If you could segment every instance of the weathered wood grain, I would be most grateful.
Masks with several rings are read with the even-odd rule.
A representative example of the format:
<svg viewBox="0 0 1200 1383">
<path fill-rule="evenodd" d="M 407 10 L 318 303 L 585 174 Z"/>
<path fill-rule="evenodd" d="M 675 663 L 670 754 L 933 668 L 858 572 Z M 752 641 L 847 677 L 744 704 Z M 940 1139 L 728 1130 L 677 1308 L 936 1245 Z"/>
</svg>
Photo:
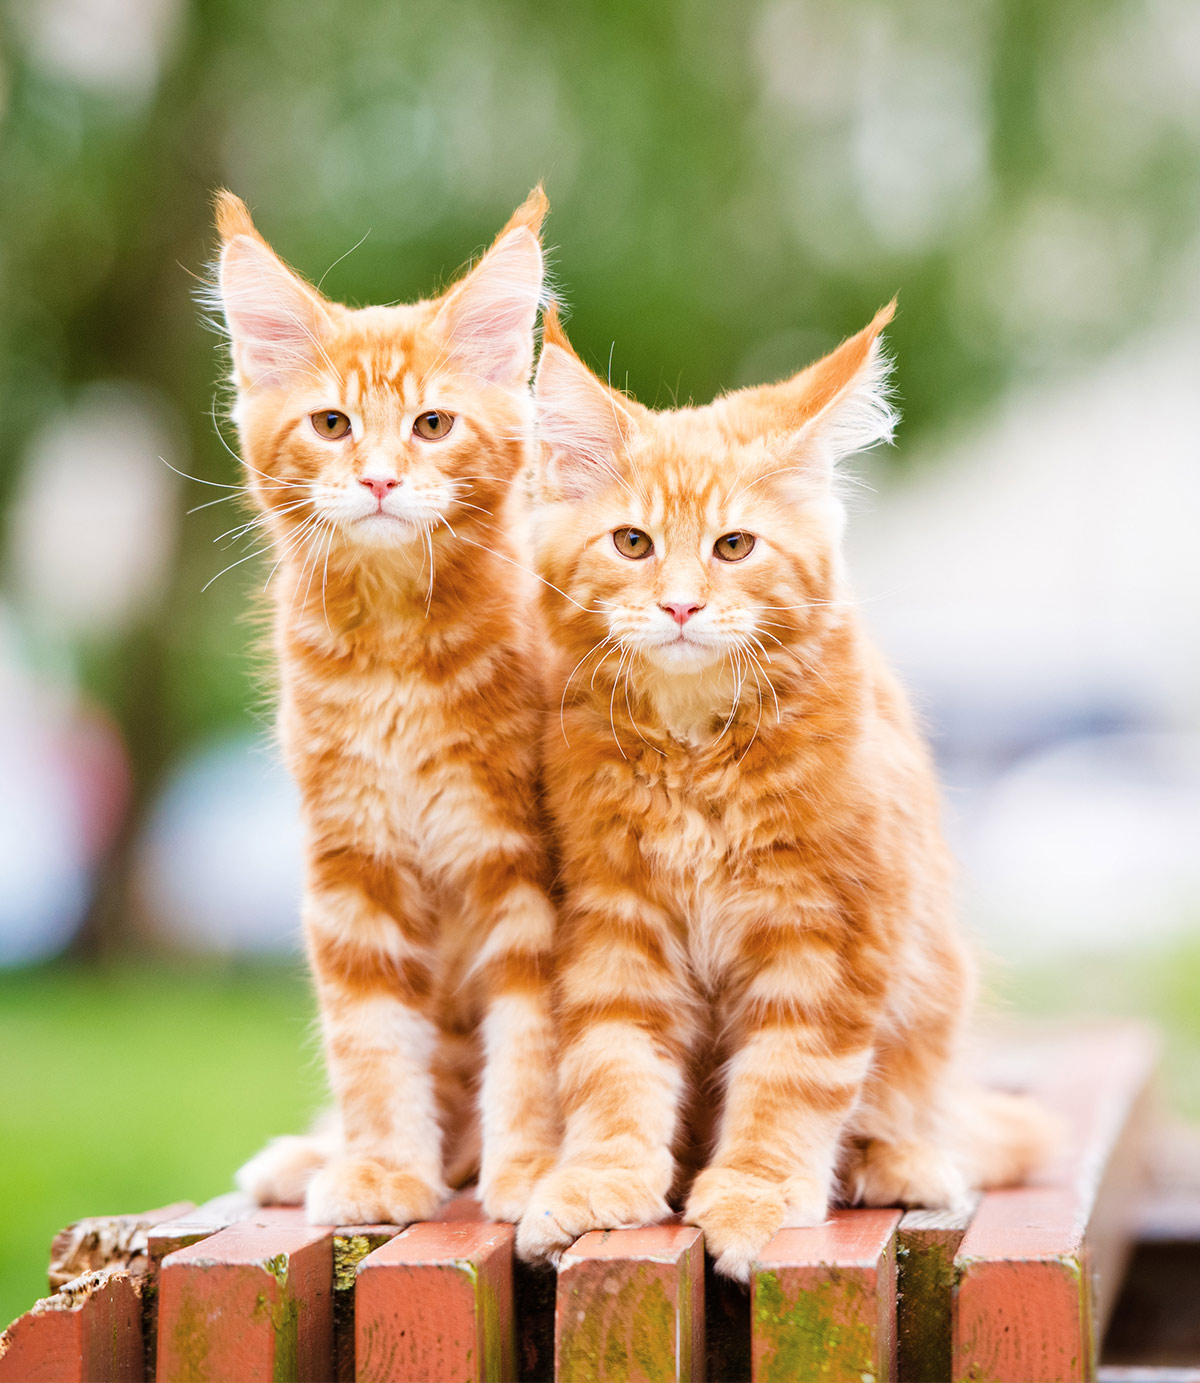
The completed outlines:
<svg viewBox="0 0 1200 1383">
<path fill-rule="evenodd" d="M 683 1383 L 704 1378 L 704 1239 L 699 1229 L 674 1223 L 635 1229 L 595 1231 L 583 1236 L 564 1254 L 558 1273 L 555 1318 L 555 1378 L 561 1383 L 585 1383 L 615 1375 L 631 1383 Z"/>
<path fill-rule="evenodd" d="M 1137 1191 L 1143 1181 L 1158 1045 L 1152 1034 L 1139 1026 L 1122 1024 L 1066 1034 L 1034 1045 L 1027 1088 L 1061 1116 L 1068 1132 L 1061 1154 L 1026 1186 L 986 1193 L 955 1257 L 956 1291 L 953 1330 L 953 1377 L 973 1383 L 1065 1383 L 1094 1378 L 1101 1339 L 1128 1256 L 1137 1213 Z"/>
<path fill-rule="evenodd" d="M 896 1302 L 896 1231 L 901 1218 L 900 1210 L 834 1210 L 825 1224 L 812 1228 L 783 1230 L 776 1234 L 754 1267 L 751 1302 L 753 1383 L 791 1383 L 799 1379 L 819 1379 L 834 1383 L 886 1383 L 897 1375 Z"/>
</svg>

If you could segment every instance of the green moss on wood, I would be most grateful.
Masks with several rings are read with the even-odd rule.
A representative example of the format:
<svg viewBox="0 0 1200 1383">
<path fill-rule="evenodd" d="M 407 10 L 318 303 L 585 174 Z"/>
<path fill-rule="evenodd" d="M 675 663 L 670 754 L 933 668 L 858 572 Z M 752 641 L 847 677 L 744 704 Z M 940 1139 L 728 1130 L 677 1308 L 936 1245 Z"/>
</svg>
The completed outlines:
<svg viewBox="0 0 1200 1383">
<path fill-rule="evenodd" d="M 874 1302 L 863 1302 L 866 1293 L 860 1282 L 835 1270 L 815 1288 L 788 1295 L 774 1272 L 763 1271 L 756 1275 L 753 1292 L 754 1331 L 765 1344 L 760 1356 L 761 1383 L 792 1383 L 799 1378 L 811 1383 L 887 1383 L 886 1373 L 876 1372 L 877 1345 Z"/>
<path fill-rule="evenodd" d="M 914 1235 L 899 1244 L 897 1252 L 898 1296 L 899 1371 L 902 1378 L 911 1378 L 926 1383 L 948 1383 L 952 1375 L 952 1305 L 955 1276 L 953 1246 L 943 1239 L 932 1238 L 924 1240 Z"/>
<path fill-rule="evenodd" d="M 633 1274 L 613 1294 L 604 1291 L 606 1284 L 582 1294 L 577 1288 L 571 1294 L 572 1325 L 564 1334 L 558 1377 L 566 1383 L 590 1383 L 601 1376 L 608 1383 L 628 1383 L 633 1377 L 668 1380 L 678 1377 L 676 1356 L 676 1311 L 658 1276 L 643 1278 Z M 574 1318 L 583 1309 L 583 1319 L 575 1323 Z"/>
</svg>

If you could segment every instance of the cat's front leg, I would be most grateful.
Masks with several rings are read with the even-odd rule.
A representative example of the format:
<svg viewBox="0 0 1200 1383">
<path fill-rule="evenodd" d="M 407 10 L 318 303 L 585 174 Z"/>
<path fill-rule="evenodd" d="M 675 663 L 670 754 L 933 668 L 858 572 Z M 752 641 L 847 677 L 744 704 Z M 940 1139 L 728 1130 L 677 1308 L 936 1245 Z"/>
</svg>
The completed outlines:
<svg viewBox="0 0 1200 1383">
<path fill-rule="evenodd" d="M 554 1163 L 561 1134 L 553 1056 L 555 1046 L 551 1005 L 551 963 L 555 920 L 553 908 L 541 885 L 545 864 L 533 847 L 475 863 L 467 891 L 468 905 L 487 919 L 488 935 L 479 960 L 487 997 L 483 1029 L 483 1063 L 479 1101 L 482 1133 L 479 1194 L 488 1217 L 516 1222 L 526 1210 L 534 1187 Z"/>
<path fill-rule="evenodd" d="M 401 868 L 339 850 L 316 862 L 305 909 L 306 934 L 319 1000 L 329 1080 L 339 1108 L 343 1133 L 342 1149 L 308 1183 L 305 1202 L 309 1221 L 323 1224 L 406 1223 L 429 1218 L 445 1195 L 432 1061 L 439 1034 L 427 1010 L 432 983 L 428 920 L 419 913 L 420 885 Z"/>
<path fill-rule="evenodd" d="M 671 960 L 677 948 L 667 918 L 625 890 L 606 908 L 599 897 L 587 912 L 573 919 L 573 945 L 560 977 L 559 1012 L 560 1037 L 559 1092 L 565 1118 L 565 1135 L 558 1165 L 536 1188 L 518 1232 L 517 1251 L 525 1260 L 555 1260 L 577 1237 L 593 1229 L 626 1227 L 658 1222 L 670 1212 L 666 1201 L 674 1176 L 673 1146 L 684 1085 L 684 1059 L 694 1028 L 693 1000 L 679 969 Z"/>
<path fill-rule="evenodd" d="M 684 1217 L 704 1230 L 707 1249 L 723 1274 L 747 1282 L 755 1259 L 779 1228 L 818 1225 L 827 1218 L 843 1127 L 858 1098 L 870 1066 L 878 996 L 866 991 L 838 939 L 809 925 L 779 931 L 737 1004 L 738 1047 L 726 1070 L 724 1105 L 717 1147 L 710 1165 L 695 1178 Z"/>
</svg>

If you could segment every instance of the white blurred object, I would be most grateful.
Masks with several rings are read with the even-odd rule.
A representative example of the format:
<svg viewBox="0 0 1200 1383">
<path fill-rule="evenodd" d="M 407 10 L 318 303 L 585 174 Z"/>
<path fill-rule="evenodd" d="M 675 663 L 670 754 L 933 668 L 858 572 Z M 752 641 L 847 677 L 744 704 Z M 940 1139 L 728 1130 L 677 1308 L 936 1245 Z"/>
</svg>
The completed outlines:
<svg viewBox="0 0 1200 1383">
<path fill-rule="evenodd" d="M 174 415 L 159 397 L 134 386 L 107 382 L 85 389 L 69 411 L 51 420 L 32 442 L 10 516 L 10 548 L 17 586 L 37 618 L 68 634 L 109 636 L 126 626 L 156 600 L 166 580 L 177 536 L 177 478 L 163 461 L 183 469 Z"/>
<path fill-rule="evenodd" d="M 994 949 L 1012 958 L 1043 953 L 1143 948 L 1151 939 L 1194 926 L 1200 917 L 1200 737 L 1176 735 L 1109 735 L 1069 741 L 1023 760 L 994 784 L 970 817 L 962 844 L 970 912 Z"/>
<path fill-rule="evenodd" d="M 1200 604 L 1200 547 L 1194 538 L 1200 510 L 1200 434 L 1196 427 L 1196 395 L 1200 374 L 1200 335 L 1187 331 L 1164 333 L 1137 344 L 1084 374 L 1012 393 L 992 415 L 888 485 L 888 457 L 878 457 L 869 473 L 880 489 L 868 512 L 852 515 L 848 531 L 849 567 L 867 619 L 911 682 L 937 700 L 963 710 L 984 703 L 1036 714 L 1044 704 L 1122 705 L 1152 721 L 1195 727 L 1200 699 L 1200 643 L 1194 615 Z"/>
<path fill-rule="evenodd" d="M 155 806 L 142 841 L 137 867 L 137 890 L 151 927 L 165 939 L 192 949 L 225 952 L 277 953 L 295 950 L 300 939 L 299 912 L 302 866 L 302 849 L 297 792 L 270 744 L 247 736 L 208 744 L 197 751 L 177 770 Z"/>
<path fill-rule="evenodd" d="M 144 100 L 154 93 L 179 33 L 184 12 L 184 0 L 25 0 L 15 10 L 33 61 L 49 74 L 107 94 Z"/>
<path fill-rule="evenodd" d="M 11 624 L 0 606 L 0 821 L 0 968 L 36 962 L 57 954 L 69 944 L 83 921 L 91 897 L 95 863 L 103 855 L 121 821 L 128 801 L 128 767 L 119 736 L 107 722 L 78 708 L 70 694 L 35 680 L 20 663 Z"/>
</svg>

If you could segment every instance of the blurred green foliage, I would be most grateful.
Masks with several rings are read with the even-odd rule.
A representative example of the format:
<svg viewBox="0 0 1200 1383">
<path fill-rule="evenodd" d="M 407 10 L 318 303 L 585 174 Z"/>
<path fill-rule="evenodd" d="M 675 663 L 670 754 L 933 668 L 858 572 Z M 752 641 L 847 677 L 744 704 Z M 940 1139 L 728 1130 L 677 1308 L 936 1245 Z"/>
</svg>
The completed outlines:
<svg viewBox="0 0 1200 1383">
<path fill-rule="evenodd" d="M 664 404 L 796 369 L 901 292 L 894 341 L 907 420 L 901 444 L 982 404 L 1022 371 L 1052 369 L 1134 330 L 1172 299 L 1195 228 L 1200 169 L 1193 75 L 1178 55 L 1186 38 L 1186 5 L 1125 0 L 991 0 L 964 8 L 947 0 L 674 0 L 545 7 L 528 0 L 343 0 L 181 0 L 176 34 L 164 47 L 158 80 L 128 93 L 65 77 L 33 39 L 37 5 L 3 12 L 5 101 L 0 139 L 0 386 L 7 405 L 2 495 L 10 490 L 24 442 L 84 382 L 116 376 L 154 386 L 178 408 L 197 475 L 225 482 L 237 474 L 210 415 L 223 365 L 190 297 L 213 247 L 208 208 L 211 189 L 226 183 L 247 198 L 276 248 L 335 297 L 356 302 L 404 299 L 430 292 L 488 240 L 535 180 L 545 178 L 553 205 L 547 233 L 579 348 L 647 402 Z M 182 550 L 151 625 L 114 647 L 75 650 L 84 678 L 132 735 L 143 781 L 200 733 L 244 718 L 253 699 L 242 615 L 256 565 L 238 567 L 200 598 L 200 586 L 223 565 L 208 541 L 228 526 L 218 505 L 186 520 Z M 184 486 L 191 504 L 216 492 Z"/>
<path fill-rule="evenodd" d="M 202 1200 L 232 1189 L 231 1172 L 272 1135 L 301 1130 L 319 1103 L 322 1084 L 315 1042 L 309 1042 L 313 1005 L 297 968 L 230 969 L 142 965 L 109 969 L 53 968 L 0 975 L 0 1109 L 0 1170 L 3 1231 L 0 1235 L 0 1329 L 44 1292 L 49 1240 L 61 1225 L 90 1215 L 133 1212 L 185 1199 Z"/>
</svg>

